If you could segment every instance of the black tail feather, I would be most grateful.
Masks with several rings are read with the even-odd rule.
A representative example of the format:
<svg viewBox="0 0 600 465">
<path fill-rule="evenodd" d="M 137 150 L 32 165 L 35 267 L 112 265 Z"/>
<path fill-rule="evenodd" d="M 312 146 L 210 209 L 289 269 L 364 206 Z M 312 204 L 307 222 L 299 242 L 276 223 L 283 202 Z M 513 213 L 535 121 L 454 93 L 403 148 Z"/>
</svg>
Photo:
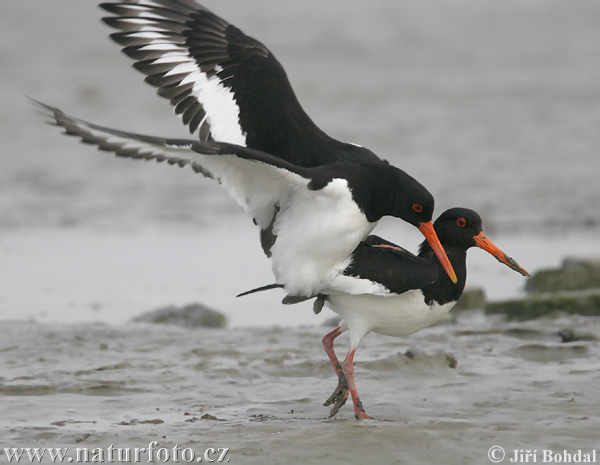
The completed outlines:
<svg viewBox="0 0 600 465">
<path fill-rule="evenodd" d="M 273 289 L 278 288 L 283 288 L 284 286 L 280 284 L 271 284 L 269 285 L 253 289 L 242 293 L 237 295 L 236 297 L 241 297 L 249 295 L 255 293 Z"/>
</svg>

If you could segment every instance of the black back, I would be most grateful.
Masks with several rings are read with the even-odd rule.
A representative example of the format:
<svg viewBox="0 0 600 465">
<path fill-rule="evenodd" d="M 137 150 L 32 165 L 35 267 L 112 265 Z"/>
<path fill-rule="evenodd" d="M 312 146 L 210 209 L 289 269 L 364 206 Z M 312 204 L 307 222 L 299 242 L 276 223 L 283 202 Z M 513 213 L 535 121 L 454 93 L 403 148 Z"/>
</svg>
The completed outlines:
<svg viewBox="0 0 600 465">
<path fill-rule="evenodd" d="M 408 251 L 397 246 L 375 235 L 370 235 L 354 251 L 351 264 L 344 270 L 345 275 L 357 277 L 379 283 L 386 287 L 390 292 L 400 294 L 413 289 L 419 289 L 434 282 L 439 273 L 438 269 L 432 261 L 418 257 Z M 377 247 L 382 245 L 386 247 Z M 443 275 L 446 272 L 442 270 Z"/>
<path fill-rule="evenodd" d="M 400 294 L 413 289 L 422 289 L 426 303 L 430 305 L 434 303 L 443 304 L 458 300 L 462 294 L 466 280 L 466 255 L 469 248 L 475 245 L 474 237 L 482 231 L 482 221 L 478 214 L 472 210 L 463 208 L 453 208 L 445 212 L 435 221 L 434 226 L 440 240 L 457 275 L 458 281 L 455 285 L 450 279 L 427 241 L 421 244 L 418 256 L 392 243 L 374 235 L 367 237 L 354 251 L 351 265 L 345 269 L 344 274 L 369 280 L 382 284 L 391 292 Z"/>
</svg>

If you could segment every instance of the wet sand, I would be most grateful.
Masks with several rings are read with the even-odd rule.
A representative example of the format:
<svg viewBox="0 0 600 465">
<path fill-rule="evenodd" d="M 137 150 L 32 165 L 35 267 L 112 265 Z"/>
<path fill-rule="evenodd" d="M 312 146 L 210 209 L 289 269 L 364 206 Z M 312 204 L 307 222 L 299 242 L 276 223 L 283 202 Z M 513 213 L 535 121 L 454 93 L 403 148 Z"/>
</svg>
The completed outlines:
<svg viewBox="0 0 600 465">
<path fill-rule="evenodd" d="M 0 435 L 3 447 L 121 447 L 145 447 L 155 439 L 163 448 L 189 447 L 199 454 L 209 447 L 229 449 L 230 463 L 356 463 L 417 464 L 421 463 L 488 464 L 488 448 L 573 450 L 597 448 L 597 432 L 600 428 L 596 390 L 592 388 L 600 381 L 599 319 L 579 317 L 508 324 L 474 313 L 460 313 L 456 318 L 405 339 L 369 335 L 357 353 L 356 367 L 357 387 L 368 413 L 376 419 L 357 422 L 348 403 L 333 420 L 322 404 L 337 384 L 334 374 L 319 341 L 328 328 L 305 327 L 287 328 L 186 329 L 156 325 L 127 324 L 117 326 L 102 324 L 53 325 L 19 321 L 3 322 L 0 349 L 0 366 L 4 367 L 0 379 Z M 583 329 L 596 340 L 562 343 L 556 332 L 567 327 Z M 337 350 L 343 357 L 345 342 L 343 336 Z M 403 355 L 408 349 L 414 354 L 414 360 Z M 455 358 L 458 366 L 451 368 L 449 361 Z"/>
</svg>

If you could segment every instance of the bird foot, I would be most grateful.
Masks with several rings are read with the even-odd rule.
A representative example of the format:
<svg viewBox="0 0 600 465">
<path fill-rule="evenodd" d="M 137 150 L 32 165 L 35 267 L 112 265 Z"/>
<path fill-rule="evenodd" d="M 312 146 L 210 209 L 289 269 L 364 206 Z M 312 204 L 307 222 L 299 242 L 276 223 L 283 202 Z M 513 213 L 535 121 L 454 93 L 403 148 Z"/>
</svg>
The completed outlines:
<svg viewBox="0 0 600 465">
<path fill-rule="evenodd" d="M 341 407 L 346 403 L 349 393 L 347 380 L 345 375 L 342 371 L 340 373 L 337 387 L 330 397 L 325 401 L 324 406 L 328 406 L 334 404 L 330 412 L 330 418 L 336 415 Z"/>
<path fill-rule="evenodd" d="M 357 420 L 372 419 L 365 411 L 363 407 L 362 403 L 358 397 L 356 397 L 355 410 L 355 417 Z"/>
</svg>

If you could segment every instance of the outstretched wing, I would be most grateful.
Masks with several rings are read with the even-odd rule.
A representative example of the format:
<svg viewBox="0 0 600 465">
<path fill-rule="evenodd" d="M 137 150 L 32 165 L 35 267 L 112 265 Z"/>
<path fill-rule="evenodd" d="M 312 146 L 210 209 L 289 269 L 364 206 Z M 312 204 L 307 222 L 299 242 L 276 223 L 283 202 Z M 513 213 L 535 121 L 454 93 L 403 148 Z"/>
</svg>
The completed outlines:
<svg viewBox="0 0 600 465">
<path fill-rule="evenodd" d="M 254 220 L 262 230 L 267 230 L 273 223 L 280 201 L 287 197 L 288 193 L 296 189 L 306 189 L 311 180 L 305 169 L 293 166 L 285 161 L 266 153 L 232 144 L 209 141 L 199 141 L 180 139 L 172 139 L 136 134 L 100 126 L 68 115 L 57 108 L 32 100 L 50 119 L 51 123 L 64 128 L 66 134 L 81 138 L 82 142 L 95 146 L 100 150 L 112 152 L 118 156 L 146 160 L 154 160 L 184 167 L 188 165 L 195 171 L 216 180 L 223 185 Z"/>
<path fill-rule="evenodd" d="M 370 235 L 354 250 L 351 262 L 342 274 L 347 279 L 341 278 L 338 283 L 347 287 L 345 291 L 352 294 L 363 293 L 370 293 L 382 295 L 389 294 L 401 294 L 409 290 L 422 288 L 434 282 L 438 274 L 438 270 L 433 262 L 416 256 L 408 251 L 375 235 Z"/>
<path fill-rule="evenodd" d="M 136 61 L 134 67 L 147 75 L 146 81 L 159 89 L 158 94 L 168 99 L 193 134 L 198 131 L 200 140 L 216 140 L 253 148 L 285 159 L 301 166 L 315 166 L 314 160 L 307 159 L 307 151 L 328 147 L 346 145 L 330 138 L 315 125 L 300 106 L 282 66 L 265 46 L 200 5 L 190 0 L 131 0 L 120 2 L 101 3 L 101 7 L 114 15 L 102 19 L 106 24 L 120 31 L 110 36 L 123 47 L 123 52 Z"/>
</svg>

